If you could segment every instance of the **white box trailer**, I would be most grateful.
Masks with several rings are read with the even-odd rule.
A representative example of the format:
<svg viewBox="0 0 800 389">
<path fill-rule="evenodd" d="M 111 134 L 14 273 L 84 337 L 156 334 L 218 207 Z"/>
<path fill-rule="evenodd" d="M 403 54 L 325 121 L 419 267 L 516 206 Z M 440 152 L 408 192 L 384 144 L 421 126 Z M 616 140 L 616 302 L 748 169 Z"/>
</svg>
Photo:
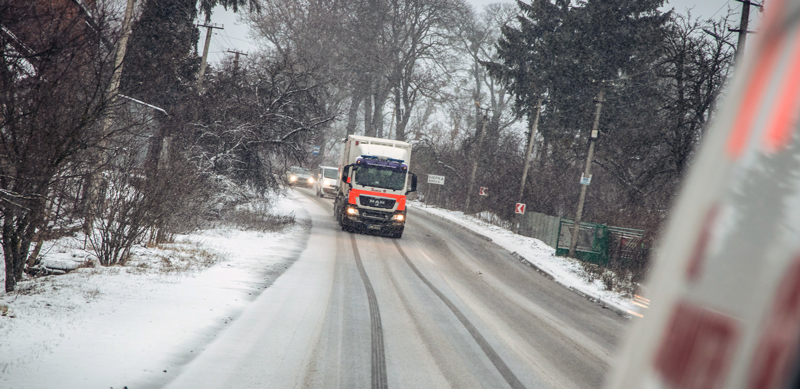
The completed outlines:
<svg viewBox="0 0 800 389">
<path fill-rule="evenodd" d="M 402 236 L 406 219 L 406 202 L 408 193 L 416 191 L 416 176 L 409 172 L 411 157 L 411 145 L 407 142 L 362 136 L 350 135 L 344 140 L 339 167 L 338 189 L 334 206 L 334 215 L 344 231 L 367 230 L 379 232 L 398 239 Z"/>
</svg>

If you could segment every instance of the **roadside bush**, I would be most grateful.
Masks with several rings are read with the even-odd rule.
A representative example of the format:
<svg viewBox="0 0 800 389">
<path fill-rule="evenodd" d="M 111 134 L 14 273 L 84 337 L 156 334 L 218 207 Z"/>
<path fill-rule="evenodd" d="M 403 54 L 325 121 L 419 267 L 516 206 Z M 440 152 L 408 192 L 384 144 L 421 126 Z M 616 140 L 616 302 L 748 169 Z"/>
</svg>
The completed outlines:
<svg viewBox="0 0 800 389">
<path fill-rule="evenodd" d="M 267 213 L 263 213 L 250 210 L 236 210 L 226 219 L 232 224 L 238 227 L 248 230 L 252 230 L 264 232 L 273 232 L 280 231 L 296 222 L 294 214 L 286 215 L 276 215 Z"/>
<path fill-rule="evenodd" d="M 151 243 L 160 243 L 172 240 L 174 234 L 196 229 L 202 216 L 209 207 L 210 192 L 213 188 L 205 176 L 183 157 L 179 150 L 170 150 L 170 142 L 163 142 L 157 155 L 153 155 L 152 135 L 148 130 L 140 133 L 131 133 L 115 138 L 111 148 L 113 157 L 103 171 L 98 186 L 99 196 L 89 205 L 92 214 L 97 216 L 92 220 L 92 228 L 88 238 L 102 266 L 124 265 L 130 256 L 132 245 L 144 240 L 149 231 Z"/>
<path fill-rule="evenodd" d="M 223 217 L 223 221 L 227 224 L 232 225 L 247 230 L 253 230 L 263 232 L 273 232 L 280 231 L 289 226 L 293 225 L 296 221 L 294 213 L 287 215 L 277 215 L 273 213 L 272 207 L 267 199 L 262 198 L 235 207 Z"/>
<path fill-rule="evenodd" d="M 151 205 L 153 199 L 147 195 L 146 190 L 147 180 L 134 168 L 131 156 L 127 155 L 117 159 L 111 167 L 104 172 L 99 188 L 100 196 L 90 205 L 92 212 L 97 217 L 93 220 L 88 239 L 102 266 L 118 265 L 124 265 L 130 256 L 130 250 L 136 241 L 140 239 L 155 219 Z"/>
</svg>

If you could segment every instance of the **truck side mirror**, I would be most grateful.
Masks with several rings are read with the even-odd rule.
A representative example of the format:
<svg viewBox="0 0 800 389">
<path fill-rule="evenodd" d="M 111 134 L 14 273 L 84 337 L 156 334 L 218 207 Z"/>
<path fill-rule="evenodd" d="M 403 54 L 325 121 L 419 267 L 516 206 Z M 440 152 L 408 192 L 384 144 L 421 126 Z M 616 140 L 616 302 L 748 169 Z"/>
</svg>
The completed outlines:
<svg viewBox="0 0 800 389">
<path fill-rule="evenodd" d="M 351 177 L 349 176 L 350 170 L 354 165 L 350 164 L 351 165 L 347 165 L 342 168 L 342 173 L 341 178 L 342 182 L 349 184 L 351 183 Z"/>
<path fill-rule="evenodd" d="M 410 187 L 408 192 L 413 192 L 417 191 L 417 177 L 415 174 L 411 173 L 409 173 L 411 177 L 411 182 Z"/>
</svg>

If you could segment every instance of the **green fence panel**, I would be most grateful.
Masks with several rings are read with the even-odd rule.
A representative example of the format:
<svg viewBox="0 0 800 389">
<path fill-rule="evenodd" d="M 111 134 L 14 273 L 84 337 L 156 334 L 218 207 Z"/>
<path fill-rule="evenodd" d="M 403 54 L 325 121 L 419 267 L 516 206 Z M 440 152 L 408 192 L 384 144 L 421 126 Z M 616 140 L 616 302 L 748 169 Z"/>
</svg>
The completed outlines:
<svg viewBox="0 0 800 389">
<path fill-rule="evenodd" d="M 641 251 L 641 244 L 644 234 L 643 230 L 609 226 L 595 223 L 581 222 L 577 238 L 575 257 L 580 260 L 602 266 L 608 267 L 611 260 L 628 261 L 637 253 Z M 556 256 L 567 256 L 572 239 L 574 220 L 561 219 L 556 246 Z M 624 262 L 621 266 L 628 266 Z"/>
</svg>

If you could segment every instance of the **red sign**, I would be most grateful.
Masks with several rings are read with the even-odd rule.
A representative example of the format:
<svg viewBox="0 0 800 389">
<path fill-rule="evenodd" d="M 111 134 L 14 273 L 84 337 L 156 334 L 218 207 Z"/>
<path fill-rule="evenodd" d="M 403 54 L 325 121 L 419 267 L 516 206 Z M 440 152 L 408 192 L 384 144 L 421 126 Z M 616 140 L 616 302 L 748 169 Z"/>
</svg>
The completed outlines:
<svg viewBox="0 0 800 389">
<path fill-rule="evenodd" d="M 483 196 L 487 196 L 488 188 L 486 187 L 480 187 L 479 191 L 479 195 Z"/>
<path fill-rule="evenodd" d="M 527 204 L 521 203 L 516 203 L 515 209 L 515 213 L 518 214 L 523 214 L 525 213 L 526 205 Z"/>
</svg>

